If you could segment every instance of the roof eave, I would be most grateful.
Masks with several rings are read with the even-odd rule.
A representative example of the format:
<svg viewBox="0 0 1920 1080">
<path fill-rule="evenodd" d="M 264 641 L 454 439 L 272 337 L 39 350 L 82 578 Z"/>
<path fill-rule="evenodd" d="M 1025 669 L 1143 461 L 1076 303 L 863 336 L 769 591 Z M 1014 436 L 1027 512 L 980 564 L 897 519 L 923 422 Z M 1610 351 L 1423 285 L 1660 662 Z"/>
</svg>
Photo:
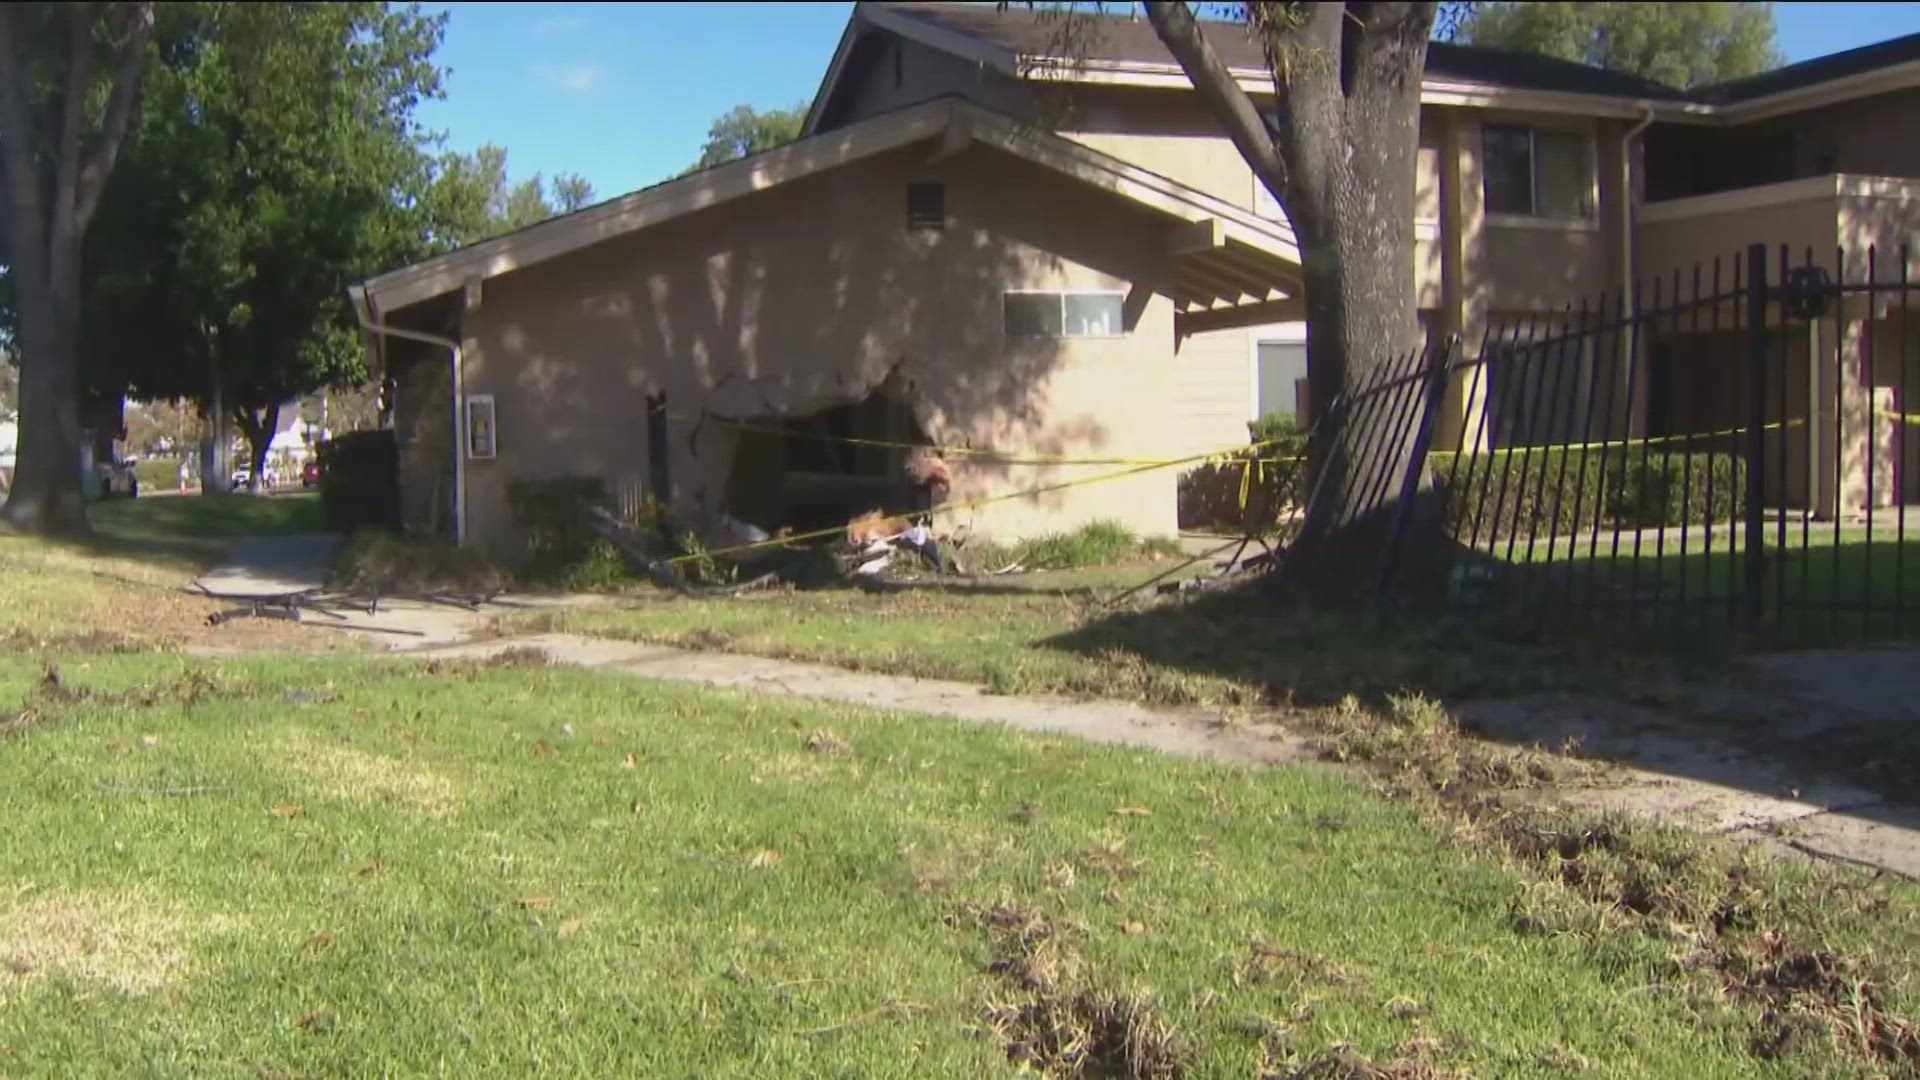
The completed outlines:
<svg viewBox="0 0 1920 1080">
<path fill-rule="evenodd" d="M 693 212 L 866 157 L 963 129 L 966 137 L 1115 193 L 1183 221 L 1219 219 L 1226 237 L 1297 264 L 1299 248 L 1286 224 L 1262 219 L 1247 210 L 1091 148 L 1045 133 L 959 97 L 945 97 L 782 146 L 755 156 L 629 194 L 589 208 L 372 278 L 361 286 L 366 311 L 395 311 L 457 290 L 474 278 L 485 279 L 520 269 Z"/>
<path fill-rule="evenodd" d="M 1716 108 L 1726 123 L 1745 123 L 1902 89 L 1920 86 L 1920 58 L 1803 86 L 1727 103 Z"/>
</svg>

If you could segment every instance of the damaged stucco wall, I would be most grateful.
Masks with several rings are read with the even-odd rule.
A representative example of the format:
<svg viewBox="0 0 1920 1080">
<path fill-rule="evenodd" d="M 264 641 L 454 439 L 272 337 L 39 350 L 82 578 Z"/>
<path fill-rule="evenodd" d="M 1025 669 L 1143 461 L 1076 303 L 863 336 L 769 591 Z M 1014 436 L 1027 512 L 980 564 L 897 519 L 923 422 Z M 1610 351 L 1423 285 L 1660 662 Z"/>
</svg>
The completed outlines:
<svg viewBox="0 0 1920 1080">
<path fill-rule="evenodd" d="M 1192 443 L 1167 416 L 1173 381 L 1173 307 L 1163 293 L 1168 219 L 1009 155 L 978 145 L 936 162 L 933 144 L 920 144 L 774 188 L 487 282 L 483 303 L 462 319 L 466 392 L 495 394 L 500 457 L 468 467 L 468 524 L 474 540 L 496 546 L 512 541 L 503 492 L 511 478 L 594 473 L 614 487 L 643 483 L 648 473 L 644 398 L 660 391 L 674 416 L 762 414 L 770 396 L 795 413 L 861 398 L 895 368 L 921 427 L 938 443 L 1048 456 L 1159 456 Z M 1171 533 L 1175 526 L 1174 469 L 973 510 L 951 523 L 1012 537 L 1112 517 L 1143 533 Z M 1010 289 L 1089 289 L 1127 294 L 1128 329 L 1115 337 L 1056 340 L 1008 338 L 1003 329 L 1003 294 Z M 668 442 L 675 503 L 721 510 L 735 433 L 720 424 L 674 425 Z M 1113 471 L 1117 466 L 964 464 L 956 470 L 956 501 Z M 905 189 L 910 180 L 945 183 L 948 227 L 939 233 L 906 229 Z"/>
</svg>

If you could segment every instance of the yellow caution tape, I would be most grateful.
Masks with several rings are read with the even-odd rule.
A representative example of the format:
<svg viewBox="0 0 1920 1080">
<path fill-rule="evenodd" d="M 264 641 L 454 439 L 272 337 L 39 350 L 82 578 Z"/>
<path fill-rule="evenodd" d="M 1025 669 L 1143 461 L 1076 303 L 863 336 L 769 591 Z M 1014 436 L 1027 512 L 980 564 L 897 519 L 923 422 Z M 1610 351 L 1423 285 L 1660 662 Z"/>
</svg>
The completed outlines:
<svg viewBox="0 0 1920 1080">
<path fill-rule="evenodd" d="M 1122 478 L 1176 465 L 1229 461 L 1248 447 L 1237 446 L 1223 450 L 1215 450 L 1182 458 L 1138 464 L 1123 470 L 977 499 L 942 504 L 924 512 L 930 514 L 977 508 L 996 503 Z M 836 526 L 708 551 L 673 557 L 663 561 L 669 563 L 678 563 L 778 546 L 845 533 L 845 524 Z M 1252 444 L 1252 449 L 1272 443 L 1268 441 Z"/>
<path fill-rule="evenodd" d="M 1624 438 L 1619 440 L 1594 442 L 1538 444 L 1504 447 L 1481 451 L 1429 450 L 1435 454 L 1498 455 L 1550 450 L 1576 450 L 1581 449 L 1624 450 L 1641 446 L 1651 446 L 1717 438 L 1748 433 L 1751 429 L 1745 426 L 1710 432 L 1697 432 L 1655 437 Z M 1802 418 L 1764 425 L 1763 430 L 1774 430 L 1804 425 L 1806 420 Z"/>
<path fill-rule="evenodd" d="M 667 414 L 668 420 L 685 425 L 716 424 L 739 430 L 852 445 L 905 450 L 933 450 L 944 456 L 981 459 L 1009 465 L 1166 465 L 1191 460 L 1150 457 L 1113 456 L 1095 457 L 1018 454 L 996 450 L 908 443 L 856 437 L 792 432 L 782 428 L 719 417 L 696 418 L 678 414 Z"/>
</svg>

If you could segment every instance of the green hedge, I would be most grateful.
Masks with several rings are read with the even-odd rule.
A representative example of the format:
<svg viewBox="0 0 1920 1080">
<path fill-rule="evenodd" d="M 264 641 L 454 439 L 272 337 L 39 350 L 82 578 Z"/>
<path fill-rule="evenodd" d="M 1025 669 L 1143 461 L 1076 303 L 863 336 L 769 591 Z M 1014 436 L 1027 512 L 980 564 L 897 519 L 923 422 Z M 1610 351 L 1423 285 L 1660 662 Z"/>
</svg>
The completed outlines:
<svg viewBox="0 0 1920 1080">
<path fill-rule="evenodd" d="M 1564 534 L 1598 524 L 1608 528 L 1651 528 L 1724 522 L 1738 518 L 1744 502 L 1745 466 L 1740 456 L 1725 453 L 1667 454 L 1657 447 L 1586 449 L 1547 448 L 1503 450 L 1479 455 L 1431 454 L 1429 460 L 1435 481 L 1445 495 L 1449 532 L 1461 541 L 1474 537 L 1477 516 L 1479 540 L 1514 536 Z M 1308 484 L 1303 438 L 1299 447 L 1283 444 L 1262 454 L 1250 450 L 1229 461 L 1188 470 L 1179 479 L 1179 519 L 1182 529 L 1272 530 L 1285 509 L 1304 505 Z"/>
<path fill-rule="evenodd" d="M 398 532 L 401 527 L 401 505 L 397 443 L 391 430 L 348 433 L 320 443 L 315 452 L 321 469 L 320 500 L 328 530 L 348 535 L 364 527 Z"/>
<path fill-rule="evenodd" d="M 1516 449 L 1469 455 L 1434 454 L 1429 457 L 1436 482 L 1445 494 L 1449 531 L 1461 540 L 1481 540 L 1513 536 L 1564 534 L 1599 523 L 1602 527 L 1651 528 L 1724 522 L 1737 518 L 1744 503 L 1745 464 L 1739 456 L 1725 453 L 1669 454 L 1655 447 L 1574 449 L 1556 448 Z"/>
<path fill-rule="evenodd" d="M 1179 528 L 1268 531 L 1286 508 L 1304 504 L 1307 491 L 1306 437 L 1290 414 L 1267 414 L 1247 424 L 1254 444 L 1227 461 L 1202 465 L 1180 474 L 1177 486 Z"/>
</svg>

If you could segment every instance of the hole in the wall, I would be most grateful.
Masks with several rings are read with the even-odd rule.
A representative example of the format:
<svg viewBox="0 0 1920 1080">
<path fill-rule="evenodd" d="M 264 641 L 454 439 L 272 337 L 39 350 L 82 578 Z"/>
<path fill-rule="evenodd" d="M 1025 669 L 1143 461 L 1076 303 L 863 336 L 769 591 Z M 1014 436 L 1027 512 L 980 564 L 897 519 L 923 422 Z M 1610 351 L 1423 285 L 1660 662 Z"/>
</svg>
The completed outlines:
<svg viewBox="0 0 1920 1080">
<path fill-rule="evenodd" d="M 833 406 L 806 415 L 749 417 L 742 419 L 726 488 L 727 513 L 771 532 L 783 526 L 802 531 L 834 527 L 875 508 L 899 514 L 924 509 L 925 489 L 914 484 L 905 466 L 912 447 L 931 444 L 908 403 L 882 389 L 857 402 Z"/>
</svg>

